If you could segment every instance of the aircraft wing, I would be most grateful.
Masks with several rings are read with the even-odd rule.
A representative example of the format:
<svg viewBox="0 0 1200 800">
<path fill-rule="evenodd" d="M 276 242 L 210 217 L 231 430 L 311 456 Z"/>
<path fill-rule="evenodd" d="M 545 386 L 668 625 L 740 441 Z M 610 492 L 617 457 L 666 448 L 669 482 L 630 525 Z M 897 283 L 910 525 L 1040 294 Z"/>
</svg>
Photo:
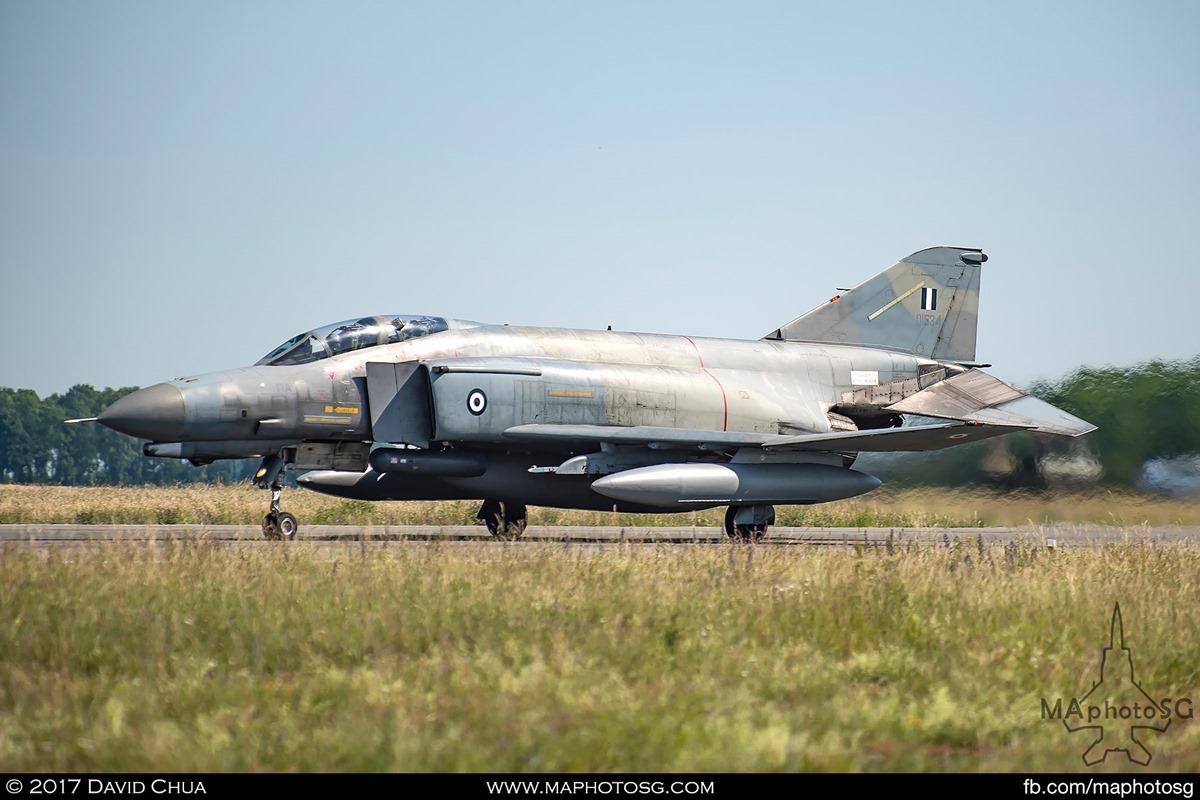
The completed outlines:
<svg viewBox="0 0 1200 800">
<path fill-rule="evenodd" d="M 773 449 L 836 452 L 879 452 L 932 451 L 1028 429 L 1027 426 L 973 423 L 947 423 L 918 426 L 860 431 L 849 431 L 782 437 L 780 441 L 767 445 Z"/>
<path fill-rule="evenodd" d="M 678 447 L 709 449 L 740 447 L 813 452 L 887 452 L 936 450 L 1026 429 L 1030 426 L 956 422 L 913 427 L 809 434 L 792 436 L 772 434 L 642 426 L 629 427 L 585 425 L 529 424 L 508 428 L 504 434 L 507 438 L 534 443 L 586 445 L 598 446 L 603 443 L 647 446 L 659 448 Z"/>
<path fill-rule="evenodd" d="M 1029 395 L 1005 382 L 977 369 L 972 369 L 936 384 L 887 407 L 890 412 L 1030 429 L 1038 432 L 1076 437 L 1095 430 L 1096 426 Z"/>
<path fill-rule="evenodd" d="M 975 368 L 936 384 L 886 408 L 892 412 L 953 420 L 947 423 L 894 428 L 790 435 L 645 426 L 630 427 L 562 424 L 526 424 L 506 429 L 505 438 L 534 443 L 597 447 L 602 444 L 637 445 L 655 448 L 692 448 L 710 450 L 736 448 L 767 448 L 777 451 L 835 452 L 891 452 L 936 450 L 1024 430 L 1077 437 L 1096 427 Z"/>
<path fill-rule="evenodd" d="M 710 444 L 713 449 L 732 446 L 747 447 L 763 446 L 774 440 L 790 438 L 771 434 L 647 426 L 633 426 L 629 427 L 577 424 L 525 424 L 506 429 L 503 436 L 516 440 L 549 444 L 596 444 L 608 443 L 624 445 L 705 447 Z"/>
</svg>

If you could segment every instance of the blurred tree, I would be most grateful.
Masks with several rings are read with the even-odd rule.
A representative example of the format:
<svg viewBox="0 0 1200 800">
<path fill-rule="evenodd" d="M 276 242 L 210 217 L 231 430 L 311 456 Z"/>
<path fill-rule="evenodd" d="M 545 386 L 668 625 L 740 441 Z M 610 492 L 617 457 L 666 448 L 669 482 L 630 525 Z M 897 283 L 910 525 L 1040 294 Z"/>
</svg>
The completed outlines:
<svg viewBox="0 0 1200 800">
<path fill-rule="evenodd" d="M 94 417 L 102 410 L 138 387 L 98 390 L 88 385 L 76 385 L 63 395 L 55 394 L 41 400 L 34 391 L 0 388 L 0 483 L 51 483 L 65 485 L 166 484 L 222 481 L 231 483 L 249 479 L 256 465 L 254 460 L 221 461 L 197 468 L 185 461 L 144 457 L 141 452 L 141 442 L 96 424 L 88 423 L 66 425 L 64 420 Z"/>
<path fill-rule="evenodd" d="M 1102 367 L 1082 367 L 1057 382 L 1040 382 L 1031 387 L 1031 393 L 1095 424 L 1099 429 L 1087 436 L 1102 463 L 1105 483 L 1130 486 L 1143 465 L 1150 460 L 1200 454 L 1200 355 L 1188 361 L 1169 362 L 1156 360 L 1130 368 Z"/>
<path fill-rule="evenodd" d="M 1047 465 L 1055 461 L 1056 480 L 1103 482 L 1109 486 L 1132 487 L 1148 461 L 1200 455 L 1200 356 L 1184 361 L 1153 361 L 1132 367 L 1082 367 L 1056 381 L 1037 381 L 1029 387 L 1029 393 L 1099 426 L 1097 430 L 1077 439 L 1027 433 L 1020 433 L 931 453 L 860 456 L 861 468 L 897 485 L 979 485 L 1006 489 L 1046 487 L 1050 478 Z"/>
</svg>

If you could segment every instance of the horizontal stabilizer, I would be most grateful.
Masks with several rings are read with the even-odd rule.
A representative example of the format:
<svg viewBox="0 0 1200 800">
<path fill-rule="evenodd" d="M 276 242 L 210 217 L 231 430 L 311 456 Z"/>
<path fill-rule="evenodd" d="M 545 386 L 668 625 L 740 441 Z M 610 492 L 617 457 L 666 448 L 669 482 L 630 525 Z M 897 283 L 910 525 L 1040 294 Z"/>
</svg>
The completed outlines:
<svg viewBox="0 0 1200 800">
<path fill-rule="evenodd" d="M 992 375 L 973 369 L 950 378 L 887 407 L 887 410 L 898 413 L 1030 429 L 1037 432 L 1076 437 L 1095 430 L 1096 426 L 1029 395 Z"/>
</svg>

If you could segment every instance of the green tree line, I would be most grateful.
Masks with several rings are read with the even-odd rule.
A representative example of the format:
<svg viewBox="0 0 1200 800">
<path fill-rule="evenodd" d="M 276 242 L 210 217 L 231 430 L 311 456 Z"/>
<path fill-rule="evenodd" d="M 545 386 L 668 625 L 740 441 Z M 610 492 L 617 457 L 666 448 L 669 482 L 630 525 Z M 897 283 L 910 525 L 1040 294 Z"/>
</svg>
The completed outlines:
<svg viewBox="0 0 1200 800">
<path fill-rule="evenodd" d="M 93 422 L 68 425 L 64 420 L 94 417 L 102 410 L 138 387 L 98 390 L 88 385 L 77 385 L 64 394 L 54 394 L 42 399 L 32 390 L 0 387 L 0 482 L 9 483 L 85 486 L 93 485 L 148 484 L 164 485 L 195 482 L 240 481 L 252 474 L 256 463 L 245 461 L 220 461 L 198 468 L 183 460 L 144 457 L 141 452 L 141 442 Z"/>
<path fill-rule="evenodd" d="M 1200 355 L 1186 361 L 1152 361 L 1132 367 L 1082 367 L 1060 379 L 1035 382 L 1028 392 L 1098 426 L 1098 430 L 1077 439 L 1022 433 L 932 453 L 863 458 L 862 467 L 892 482 L 940 485 L 1044 486 L 1058 475 L 1071 479 L 1120 487 L 1134 486 L 1144 465 L 1152 460 L 1200 457 Z M 254 460 L 220 461 L 199 468 L 177 459 L 147 458 L 141 454 L 141 443 L 94 423 L 64 424 L 65 419 L 92 417 L 137 387 L 98 390 L 81 384 L 64 393 L 41 398 L 32 390 L 0 388 L 0 482 L 74 485 L 157 484 L 248 480 L 257 464 Z"/>
</svg>

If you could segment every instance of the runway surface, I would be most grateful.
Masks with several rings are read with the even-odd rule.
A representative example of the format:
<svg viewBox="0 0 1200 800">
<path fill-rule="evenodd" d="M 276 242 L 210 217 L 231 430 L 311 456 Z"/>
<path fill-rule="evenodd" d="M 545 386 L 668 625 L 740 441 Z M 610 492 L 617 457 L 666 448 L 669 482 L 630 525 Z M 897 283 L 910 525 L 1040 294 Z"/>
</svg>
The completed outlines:
<svg viewBox="0 0 1200 800">
<path fill-rule="evenodd" d="M 482 546 L 521 546 L 538 543 L 588 544 L 593 545 L 641 544 L 710 545 L 729 542 L 722 529 L 714 527 L 592 527 L 530 526 L 518 542 L 501 542 L 491 537 L 483 526 L 384 526 L 302 525 L 297 539 L 286 543 L 266 541 L 258 525 L 134 525 L 0 524 L 0 549 L 93 546 L 106 543 L 158 543 L 194 541 L 297 547 L 338 544 L 385 544 L 393 542 L 470 543 Z M 912 543 L 950 545 L 961 542 L 1003 544 L 1015 541 L 1038 547 L 1063 548 L 1126 542 L 1147 542 L 1159 544 L 1200 544 L 1200 526 L 1121 527 L 1101 525 L 1062 524 L 1041 526 L 982 528 L 819 528 L 773 527 L 759 544 L 770 546 L 897 547 Z"/>
</svg>

